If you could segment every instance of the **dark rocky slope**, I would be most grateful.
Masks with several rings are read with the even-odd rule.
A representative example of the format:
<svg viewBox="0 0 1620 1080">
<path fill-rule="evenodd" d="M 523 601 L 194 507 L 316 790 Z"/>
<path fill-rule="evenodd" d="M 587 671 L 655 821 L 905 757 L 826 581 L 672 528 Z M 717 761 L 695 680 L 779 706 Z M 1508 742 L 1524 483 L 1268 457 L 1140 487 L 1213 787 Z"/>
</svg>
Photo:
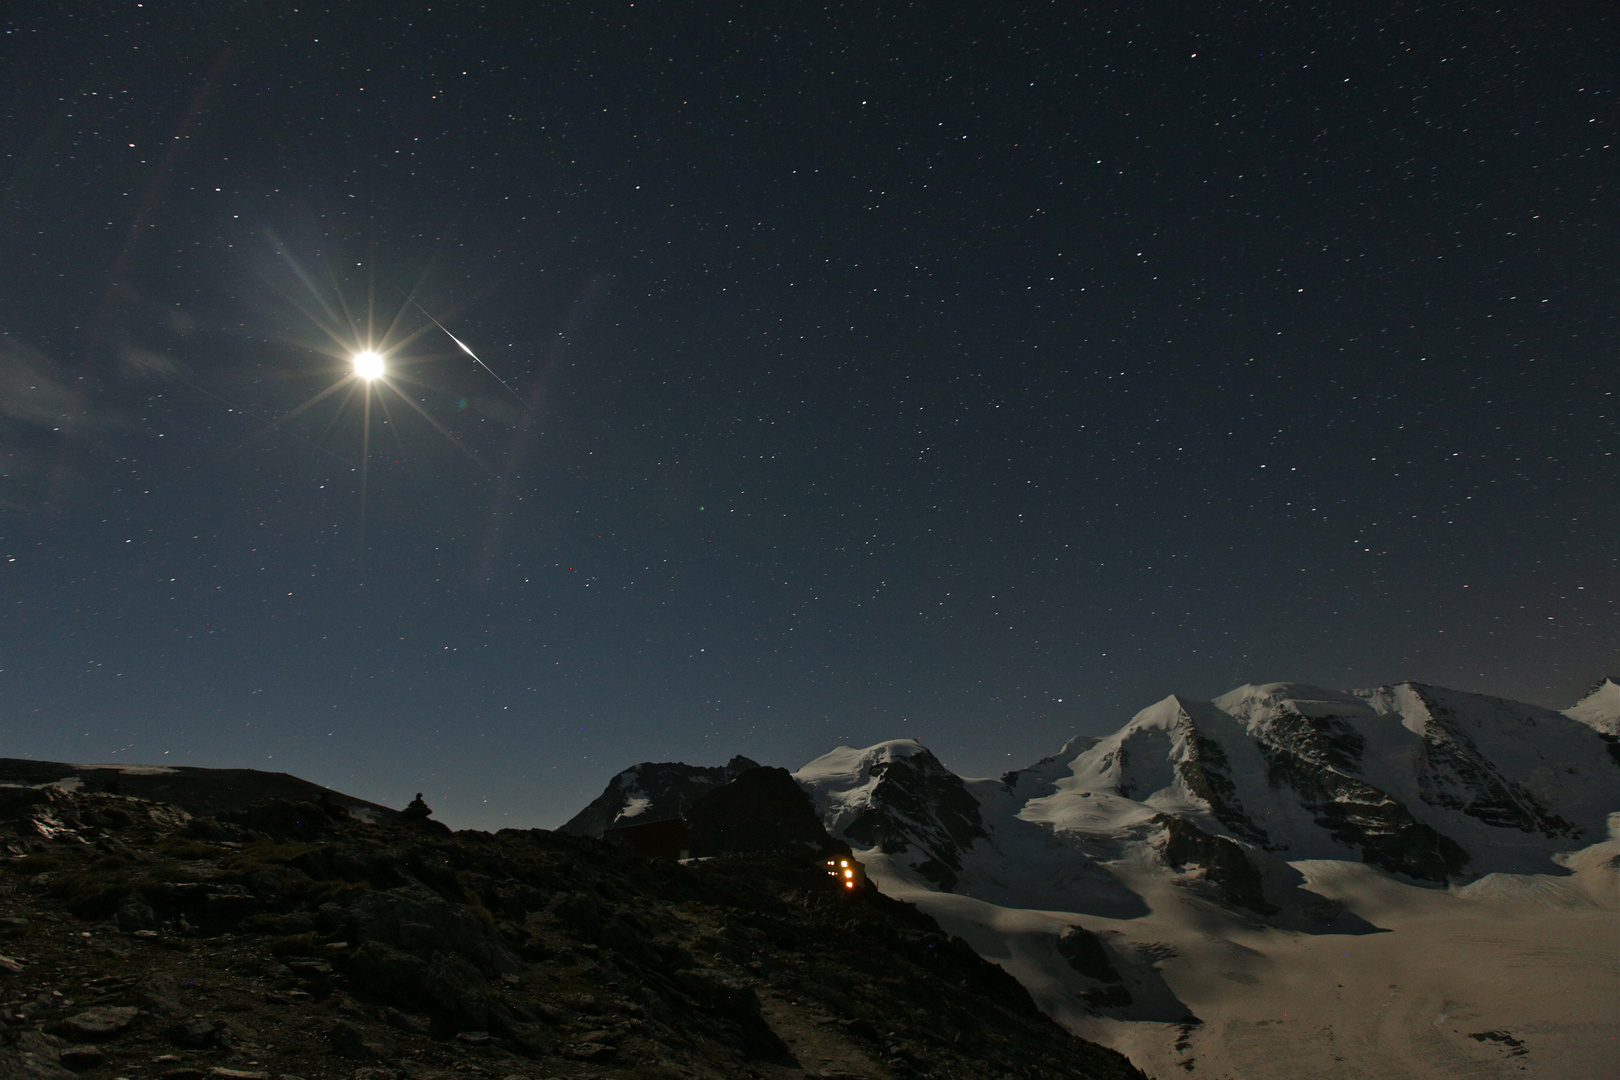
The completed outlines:
<svg viewBox="0 0 1620 1080">
<path fill-rule="evenodd" d="M 612 777 L 602 794 L 559 828 L 561 832 L 597 837 L 616 825 L 656 821 L 683 816 L 689 807 L 708 793 L 732 781 L 745 772 L 761 766 L 738 754 L 722 767 L 706 767 L 675 763 L 643 762 L 626 769 Z"/>
<path fill-rule="evenodd" d="M 690 865 L 651 860 L 586 837 L 540 831 L 452 832 L 431 822 L 361 822 L 329 803 L 272 801 L 195 818 L 176 808 L 120 795 L 12 788 L 0 802 L 6 857 L 0 864 L 0 1079 L 179 1080 L 353 1077 L 357 1080 L 438 1080 L 454 1073 L 512 1078 L 843 1077 L 1140 1078 L 1122 1056 L 1072 1037 L 1038 1011 L 1020 985 L 921 914 L 868 888 L 849 894 L 826 874 L 818 850 L 723 856 Z"/>
<path fill-rule="evenodd" d="M 268 799 L 333 803 L 350 813 L 371 820 L 390 820 L 400 812 L 338 792 L 285 773 L 246 769 L 222 769 L 181 766 L 136 766 L 101 764 L 77 764 L 0 757 L 0 787 L 34 787 L 50 783 L 67 789 L 123 795 L 170 804 L 197 815 L 245 805 L 252 801 Z"/>
</svg>

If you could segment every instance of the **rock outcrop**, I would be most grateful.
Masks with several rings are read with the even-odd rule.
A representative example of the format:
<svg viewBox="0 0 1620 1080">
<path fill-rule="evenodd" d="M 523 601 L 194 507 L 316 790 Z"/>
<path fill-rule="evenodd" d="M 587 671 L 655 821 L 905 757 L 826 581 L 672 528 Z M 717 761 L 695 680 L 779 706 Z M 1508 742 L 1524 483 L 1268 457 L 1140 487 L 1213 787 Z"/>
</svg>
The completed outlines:
<svg viewBox="0 0 1620 1080">
<path fill-rule="evenodd" d="M 685 816 L 688 808 L 709 792 L 730 782 L 746 771 L 760 766 L 739 754 L 722 767 L 704 767 L 675 763 L 644 762 L 623 770 L 611 779 L 602 794 L 559 828 L 561 832 L 600 838 L 608 828 L 642 822 L 650 822 Z"/>
<path fill-rule="evenodd" d="M 860 750 L 844 746 L 804 766 L 793 776 L 811 793 L 828 831 L 856 846 L 898 856 L 918 874 L 949 892 L 963 867 L 963 857 L 977 841 L 988 836 L 978 802 L 961 779 L 944 767 L 932 753 L 914 740 L 896 740 Z"/>
<path fill-rule="evenodd" d="M 712 790 L 692 804 L 685 814 L 690 830 L 690 850 L 693 858 L 729 853 L 761 853 L 795 848 L 822 851 L 835 845 L 821 822 L 809 797 L 784 768 L 760 767 L 743 772 L 727 784 Z"/>
</svg>

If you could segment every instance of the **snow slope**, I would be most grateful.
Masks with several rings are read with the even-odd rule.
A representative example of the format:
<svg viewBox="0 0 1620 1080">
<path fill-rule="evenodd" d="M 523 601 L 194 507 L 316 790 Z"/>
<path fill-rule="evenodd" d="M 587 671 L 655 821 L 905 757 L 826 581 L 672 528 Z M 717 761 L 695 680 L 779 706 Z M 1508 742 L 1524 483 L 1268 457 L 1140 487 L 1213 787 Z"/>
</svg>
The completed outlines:
<svg viewBox="0 0 1620 1080">
<path fill-rule="evenodd" d="M 1021 980 L 1045 1011 L 1080 1035 L 1123 1051 L 1157 1080 L 1201 1075 L 1259 1080 L 1542 1076 L 1586 1080 L 1612 1076 L 1613 1003 L 1620 995 L 1613 945 L 1620 932 L 1620 685 L 1607 679 L 1566 712 L 1411 682 L 1346 693 L 1295 683 L 1247 684 L 1210 701 L 1173 695 L 1142 710 L 1109 735 L 1076 737 L 1050 757 L 998 778 L 959 778 L 916 739 L 834 749 L 794 773 L 830 833 L 852 844 L 883 891 L 912 902 Z M 721 770 L 646 764 L 623 772 L 567 829 L 599 832 L 617 820 L 664 817 L 750 763 L 738 758 Z"/>
<path fill-rule="evenodd" d="M 920 885 L 1019 907 L 1076 901 L 1088 910 L 1124 914 L 1142 910 L 1138 899 L 1098 866 L 1082 844 L 1021 820 L 1014 787 L 1000 780 L 964 780 L 949 772 L 930 751 L 914 740 L 894 740 L 863 749 L 841 747 L 801 768 L 793 777 L 810 793 L 828 831 L 864 851 L 882 854 L 893 873 L 905 875 Z"/>
<path fill-rule="evenodd" d="M 1620 972 L 1613 961 L 1613 943 L 1620 935 L 1620 846 L 1610 839 L 1564 857 L 1575 873 L 1569 878 L 1492 874 L 1468 886 L 1439 889 L 1405 883 L 1366 864 L 1342 860 L 1299 860 L 1304 889 L 1364 928 L 1358 933 L 1299 933 L 1213 905 L 1161 874 L 1132 874 L 1150 909 L 1145 916 L 1121 920 L 1061 909 L 1015 909 L 925 888 L 877 855 L 867 867 L 884 891 L 914 904 L 1020 979 L 1043 1009 L 1078 1035 L 1121 1051 L 1154 1080 L 1200 1076 L 1254 1080 L 1439 1080 L 1443 1078 L 1605 1080 L 1613 1076 L 1614 1001 L 1620 1000 Z M 1103 941 L 1133 1000 L 1123 1008 L 1089 1008 L 1083 995 L 1095 986 L 1058 955 L 1056 941 L 1076 925 Z"/>
<path fill-rule="evenodd" d="M 1077 737 L 1052 757 L 997 779 L 959 779 L 912 739 L 836 750 L 797 772 L 830 830 L 853 844 L 884 891 L 913 902 L 1021 980 L 1047 1012 L 1079 1034 L 1122 1050 L 1152 1075 L 1280 1077 L 1607 1076 L 1618 975 L 1609 955 L 1620 926 L 1620 859 L 1612 828 L 1620 819 L 1620 767 L 1604 717 L 1619 716 L 1620 689 L 1606 681 L 1567 713 L 1412 682 L 1347 693 L 1285 682 L 1244 686 L 1210 701 L 1171 696 L 1141 711 L 1108 737 Z M 1095 943 L 1089 951 L 1063 948 L 1076 934 Z"/>
<path fill-rule="evenodd" d="M 1609 736 L 1620 737 L 1620 683 L 1612 678 L 1605 678 L 1597 684 L 1575 705 L 1564 711 L 1564 715 L 1583 723 L 1601 733 Z"/>
<path fill-rule="evenodd" d="M 1527 704 L 1408 682 L 1349 694 L 1294 684 L 1245 685 L 1210 702 L 1171 696 L 1139 713 L 1113 734 L 1088 743 L 1061 770 L 1052 761 L 1014 775 L 1024 818 L 1065 834 L 1117 835 L 1166 815 L 1179 817 L 1212 835 L 1233 841 L 1251 855 L 1264 851 L 1286 859 L 1352 859 L 1421 881 L 1440 883 L 1495 872 L 1557 872 L 1552 855 L 1585 846 L 1604 833 L 1606 814 L 1620 805 L 1620 771 L 1597 730 L 1568 716 Z"/>
</svg>

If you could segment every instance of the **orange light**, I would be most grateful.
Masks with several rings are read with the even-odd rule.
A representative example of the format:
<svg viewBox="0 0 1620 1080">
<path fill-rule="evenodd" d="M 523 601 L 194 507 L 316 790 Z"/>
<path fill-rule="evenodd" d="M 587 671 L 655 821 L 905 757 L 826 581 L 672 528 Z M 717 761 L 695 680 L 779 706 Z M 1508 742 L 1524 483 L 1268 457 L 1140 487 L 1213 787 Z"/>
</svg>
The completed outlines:
<svg viewBox="0 0 1620 1080">
<path fill-rule="evenodd" d="M 855 886 L 853 881 L 845 881 L 845 888 L 853 889 Z"/>
</svg>

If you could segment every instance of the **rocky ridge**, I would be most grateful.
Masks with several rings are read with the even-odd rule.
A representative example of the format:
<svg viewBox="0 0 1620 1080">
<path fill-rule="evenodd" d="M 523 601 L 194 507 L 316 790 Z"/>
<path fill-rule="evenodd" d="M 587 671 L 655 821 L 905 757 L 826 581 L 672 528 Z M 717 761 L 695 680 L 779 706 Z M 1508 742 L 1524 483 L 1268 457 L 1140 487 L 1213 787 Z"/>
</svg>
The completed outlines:
<svg viewBox="0 0 1620 1080">
<path fill-rule="evenodd" d="M 759 767 L 758 763 L 738 754 L 722 767 L 706 767 L 675 763 L 644 762 L 631 766 L 611 778 L 603 793 L 560 827 L 559 832 L 598 837 L 610 828 L 631 823 L 650 822 L 678 817 L 705 795 L 729 783 L 745 772 Z"/>
<path fill-rule="evenodd" d="M 179 807 L 195 815 L 241 807 L 255 800 L 307 801 L 335 806 L 353 816 L 374 821 L 394 820 L 400 811 L 329 789 L 289 774 L 249 769 L 221 769 L 180 766 L 121 764 L 79 764 L 0 757 L 0 788 L 31 788 L 49 785 L 65 790 L 119 794 Z"/>
<path fill-rule="evenodd" d="M 793 774 L 813 798 L 829 832 L 861 847 L 899 856 L 919 875 L 948 891 L 955 886 L 964 855 L 988 835 L 978 802 L 961 779 L 944 767 L 933 754 L 914 740 L 894 740 L 860 751 L 845 747 L 815 760 Z"/>
<path fill-rule="evenodd" d="M 539 830 L 453 833 L 432 821 L 361 821 L 332 802 L 270 800 L 194 816 L 175 806 L 120 795 L 43 786 L 0 791 L 0 1020 L 0 1077 L 34 1080 L 298 1080 L 447 1080 L 454 1075 L 672 1080 L 689 1077 L 1139 1078 L 1123 1057 L 1073 1037 L 1042 1015 L 1018 983 L 912 908 L 867 887 L 848 893 L 827 875 L 821 852 L 802 842 L 776 851 L 723 855 L 687 865 L 645 858 L 591 838 Z"/>
<path fill-rule="evenodd" d="M 1275 915 L 1298 879 L 1285 864 L 1298 859 L 1351 860 L 1427 885 L 1460 884 L 1493 872 L 1563 874 L 1552 858 L 1603 837 L 1607 815 L 1620 805 L 1620 735 L 1620 685 L 1606 679 L 1567 713 L 1415 682 L 1347 693 L 1288 683 L 1245 686 L 1209 701 L 1173 695 L 1143 710 L 1110 736 L 1077 738 L 1056 755 L 991 781 L 958 778 L 915 740 L 894 740 L 863 749 L 840 747 L 793 774 L 811 796 L 829 832 L 931 887 L 1011 906 L 1058 907 L 1123 917 L 1139 903 L 1109 867 L 1143 852 L 1164 869 L 1209 887 L 1221 901 L 1259 915 Z M 611 786 L 598 803 L 625 806 Z"/>
</svg>

